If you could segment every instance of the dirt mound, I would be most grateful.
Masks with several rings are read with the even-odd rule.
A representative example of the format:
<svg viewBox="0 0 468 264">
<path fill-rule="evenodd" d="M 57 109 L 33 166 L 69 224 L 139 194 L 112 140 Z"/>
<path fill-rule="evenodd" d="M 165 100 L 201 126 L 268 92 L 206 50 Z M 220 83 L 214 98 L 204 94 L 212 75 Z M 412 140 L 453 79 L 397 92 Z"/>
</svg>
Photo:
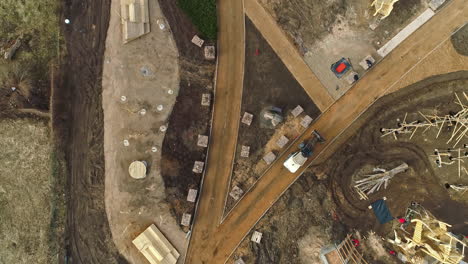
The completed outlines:
<svg viewBox="0 0 468 264">
<path fill-rule="evenodd" d="M 468 24 L 467 22 L 461 29 L 451 36 L 451 41 L 456 51 L 460 54 L 466 56 L 468 56 Z"/>
</svg>

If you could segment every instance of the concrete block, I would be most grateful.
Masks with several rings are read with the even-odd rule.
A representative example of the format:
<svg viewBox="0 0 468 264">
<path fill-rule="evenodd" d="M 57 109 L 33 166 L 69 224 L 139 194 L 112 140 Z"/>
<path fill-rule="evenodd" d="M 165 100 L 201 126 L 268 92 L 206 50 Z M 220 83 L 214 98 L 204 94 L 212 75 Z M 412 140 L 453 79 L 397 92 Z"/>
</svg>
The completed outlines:
<svg viewBox="0 0 468 264">
<path fill-rule="evenodd" d="M 237 201 L 241 196 L 242 198 L 243 192 L 244 191 L 237 186 L 234 186 L 229 194 L 233 199 Z"/>
<path fill-rule="evenodd" d="M 185 213 L 184 213 L 182 217 L 181 224 L 181 225 L 186 226 L 190 226 L 191 216 L 191 214 Z"/>
<path fill-rule="evenodd" d="M 247 112 L 245 112 L 242 119 L 242 123 L 243 123 L 249 126 L 251 125 L 253 119 L 253 115 Z"/>
<path fill-rule="evenodd" d="M 204 55 L 206 60 L 214 60 L 216 56 L 215 51 L 215 47 L 213 46 L 205 46 L 204 49 Z"/>
<path fill-rule="evenodd" d="M 195 202 L 197 197 L 198 190 L 194 189 L 189 189 L 189 191 L 187 197 L 187 201 L 191 202 Z"/>
<path fill-rule="evenodd" d="M 241 151 L 240 156 L 244 158 L 248 158 L 250 154 L 250 146 L 246 146 L 242 145 L 241 147 Z"/>
<path fill-rule="evenodd" d="M 310 125 L 313 120 L 310 116 L 307 115 L 303 117 L 301 123 L 300 122 L 301 126 L 303 126 L 305 128 L 306 128 Z"/>
<path fill-rule="evenodd" d="M 292 111 L 292 115 L 295 117 L 299 116 L 304 110 L 300 105 L 296 106 Z"/>
<path fill-rule="evenodd" d="M 204 135 L 198 135 L 197 146 L 204 147 L 206 148 L 208 145 L 208 136 Z"/>
<path fill-rule="evenodd" d="M 364 58 L 364 59 L 359 62 L 359 64 L 364 70 L 368 70 L 370 67 L 367 62 L 368 61 L 370 61 L 373 66 L 375 63 L 375 59 L 370 55 L 369 55 Z"/>
<path fill-rule="evenodd" d="M 347 83 L 351 85 L 352 84 L 358 80 L 355 76 L 357 76 L 358 79 L 359 77 L 359 75 L 354 71 L 350 71 L 345 77 L 344 79 L 348 82 Z"/>
<path fill-rule="evenodd" d="M 429 3 L 429 7 L 433 10 L 435 11 L 436 10 L 447 0 L 431 0 Z"/>
<path fill-rule="evenodd" d="M 191 42 L 197 46 L 201 48 L 203 46 L 204 40 L 200 38 L 196 35 L 192 38 Z"/>
<path fill-rule="evenodd" d="M 259 244 L 261 241 L 263 234 L 257 231 L 254 231 L 251 238 L 251 241 Z"/>
<path fill-rule="evenodd" d="M 283 135 L 281 135 L 281 137 L 277 140 L 276 145 L 281 148 L 283 148 L 289 141 L 289 139 Z"/>
<path fill-rule="evenodd" d="M 211 102 L 211 94 L 207 93 L 206 94 L 202 94 L 202 98 L 201 103 L 202 106 L 210 106 Z"/>
<path fill-rule="evenodd" d="M 234 264 L 245 264 L 244 260 L 241 258 L 237 258 L 239 259 L 235 260 Z"/>
<path fill-rule="evenodd" d="M 272 152 L 270 152 L 266 154 L 263 158 L 264 161 L 269 165 L 276 159 L 276 155 Z"/>
<path fill-rule="evenodd" d="M 203 172 L 204 162 L 200 161 L 195 161 L 194 166 L 192 171 L 195 173 L 201 173 Z"/>
</svg>

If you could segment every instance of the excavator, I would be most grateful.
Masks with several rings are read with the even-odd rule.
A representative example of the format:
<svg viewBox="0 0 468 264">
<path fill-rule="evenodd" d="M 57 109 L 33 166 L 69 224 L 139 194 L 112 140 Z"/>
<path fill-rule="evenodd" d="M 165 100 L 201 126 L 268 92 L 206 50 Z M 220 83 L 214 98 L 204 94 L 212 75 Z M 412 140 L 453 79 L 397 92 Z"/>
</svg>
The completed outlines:
<svg viewBox="0 0 468 264">
<path fill-rule="evenodd" d="M 315 130 L 311 133 L 313 137 L 308 140 L 301 142 L 299 146 L 299 150 L 291 154 L 288 158 L 283 164 L 291 173 L 295 173 L 307 160 L 311 156 L 313 152 L 313 148 L 316 143 L 322 143 L 326 140 Z"/>
</svg>

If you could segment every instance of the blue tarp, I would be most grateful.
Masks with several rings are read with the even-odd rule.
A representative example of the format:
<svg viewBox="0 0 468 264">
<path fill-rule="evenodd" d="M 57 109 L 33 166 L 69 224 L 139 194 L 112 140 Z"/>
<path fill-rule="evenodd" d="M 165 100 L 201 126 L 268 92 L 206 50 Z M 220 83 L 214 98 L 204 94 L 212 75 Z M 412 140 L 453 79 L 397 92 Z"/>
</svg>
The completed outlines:
<svg viewBox="0 0 468 264">
<path fill-rule="evenodd" d="M 376 201 L 371 204 L 373 209 L 374 213 L 381 224 L 384 224 L 394 219 L 394 218 L 391 214 L 384 200 L 382 199 Z"/>
</svg>

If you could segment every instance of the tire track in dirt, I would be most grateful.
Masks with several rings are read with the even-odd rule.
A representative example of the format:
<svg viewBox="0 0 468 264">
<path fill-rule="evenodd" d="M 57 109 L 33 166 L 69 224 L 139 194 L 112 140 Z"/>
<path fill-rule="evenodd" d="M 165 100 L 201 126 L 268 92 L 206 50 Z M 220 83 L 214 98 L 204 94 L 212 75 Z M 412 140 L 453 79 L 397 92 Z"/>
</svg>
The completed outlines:
<svg viewBox="0 0 468 264">
<path fill-rule="evenodd" d="M 63 111 L 69 111 L 68 135 L 65 135 L 66 155 L 70 180 L 68 203 L 67 250 L 72 263 L 128 263 L 125 259 L 119 254 L 112 240 L 104 205 L 104 183 L 103 124 L 101 76 L 106 35 L 109 20 L 110 4 L 109 0 L 90 1 L 66 0 L 63 6 L 63 16 L 71 20 L 71 25 L 64 25 L 63 29 L 66 41 L 68 54 L 62 67 L 63 71 L 62 91 L 70 101 Z"/>
<path fill-rule="evenodd" d="M 462 91 L 467 77 L 467 72 L 458 72 L 450 74 L 435 76 L 412 85 L 398 92 L 384 97 L 364 114 L 362 118 L 351 127 L 349 133 L 354 134 L 337 153 L 318 167 L 327 170 L 330 179 L 328 184 L 334 201 L 337 205 L 340 218 L 352 228 L 363 230 L 374 229 L 383 236 L 387 230 L 377 222 L 371 211 L 366 208 L 372 202 L 384 196 L 388 197 L 387 204 L 394 217 L 402 214 L 411 201 L 419 202 L 443 221 L 447 221 L 454 225 L 453 232 L 462 232 L 463 217 L 454 217 L 446 207 L 451 206 L 455 211 L 465 207 L 451 198 L 443 186 L 445 182 L 443 177 L 439 174 L 447 172 L 436 171 L 428 155 L 428 146 L 437 146 L 445 143 L 444 139 L 433 141 L 432 136 L 428 135 L 422 137 L 420 132 L 410 142 L 407 136 L 400 136 L 398 141 L 381 139 L 380 127 L 386 127 L 396 122 L 396 118 L 402 118 L 406 113 L 411 114 L 420 110 L 424 112 L 430 109 L 441 109 L 438 111 L 448 111 L 453 109 L 454 93 Z M 387 189 L 382 189 L 365 201 L 360 200 L 352 187 L 356 175 L 363 174 L 362 169 L 365 165 L 369 168 L 383 166 L 387 169 L 400 164 L 404 161 L 410 166 L 410 170 L 392 179 Z"/>
</svg>

